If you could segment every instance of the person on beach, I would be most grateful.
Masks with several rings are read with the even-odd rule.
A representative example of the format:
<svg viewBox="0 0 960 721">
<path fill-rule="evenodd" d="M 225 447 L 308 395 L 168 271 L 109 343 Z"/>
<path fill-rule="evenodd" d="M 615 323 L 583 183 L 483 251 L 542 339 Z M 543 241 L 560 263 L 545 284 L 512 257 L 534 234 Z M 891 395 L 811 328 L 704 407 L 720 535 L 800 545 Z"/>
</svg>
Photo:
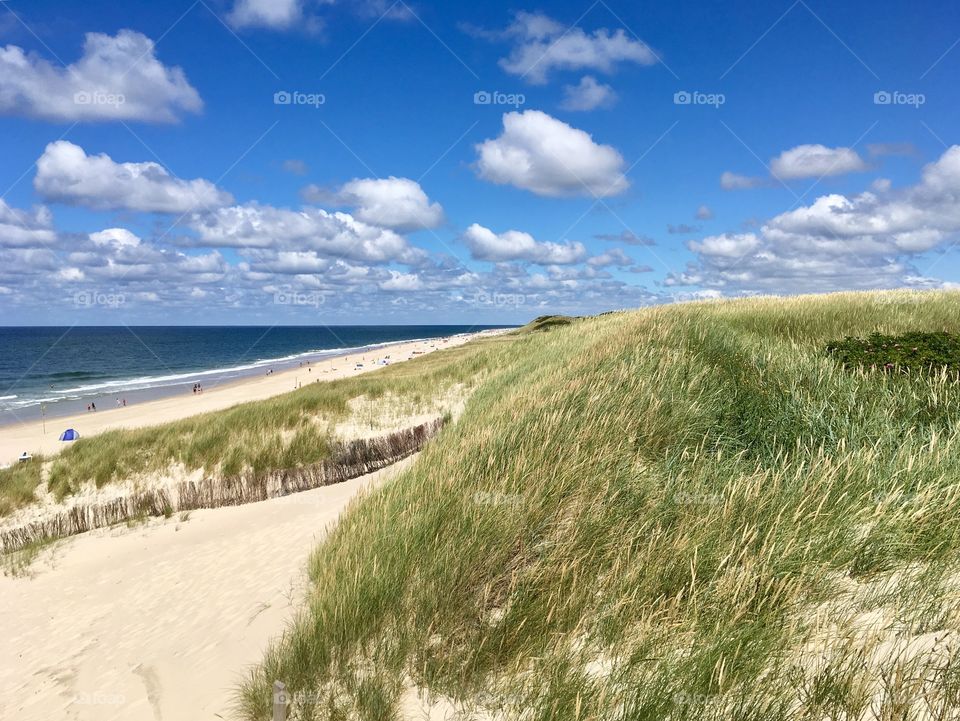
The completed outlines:
<svg viewBox="0 0 960 721">
<path fill-rule="evenodd" d="M 91 404 L 91 408 L 94 412 L 96 411 L 96 407 L 95 402 L 92 402 Z"/>
</svg>

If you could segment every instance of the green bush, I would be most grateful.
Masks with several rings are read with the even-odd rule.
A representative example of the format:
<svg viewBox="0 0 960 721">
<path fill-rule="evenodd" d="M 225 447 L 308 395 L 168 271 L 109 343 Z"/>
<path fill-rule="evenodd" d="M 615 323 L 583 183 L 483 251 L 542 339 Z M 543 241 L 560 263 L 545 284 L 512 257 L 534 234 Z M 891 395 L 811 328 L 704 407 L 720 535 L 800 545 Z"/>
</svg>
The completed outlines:
<svg viewBox="0 0 960 721">
<path fill-rule="evenodd" d="M 911 332 L 896 336 L 873 333 L 867 339 L 851 337 L 829 343 L 826 348 L 827 352 L 846 368 L 863 368 L 893 372 L 939 371 L 945 369 L 952 372 L 960 372 L 960 335 L 943 332 Z"/>
</svg>

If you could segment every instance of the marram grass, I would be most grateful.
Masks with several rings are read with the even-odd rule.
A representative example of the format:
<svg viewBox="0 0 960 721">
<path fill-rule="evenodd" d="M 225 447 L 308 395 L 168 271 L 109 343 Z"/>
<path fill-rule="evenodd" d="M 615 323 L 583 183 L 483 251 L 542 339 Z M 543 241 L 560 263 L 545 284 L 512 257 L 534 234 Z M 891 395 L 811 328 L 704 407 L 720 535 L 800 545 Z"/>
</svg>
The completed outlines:
<svg viewBox="0 0 960 721">
<path fill-rule="evenodd" d="M 960 382 L 948 373 L 903 376 L 844 370 L 823 352 L 829 339 L 910 330 L 960 332 L 960 294 L 891 292 L 695 303 L 612 314 L 513 339 L 484 349 L 485 374 L 460 419 L 426 448 L 411 469 L 351 509 L 312 556 L 309 600 L 238 693 L 239 713 L 249 720 L 270 718 L 272 681 L 283 680 L 293 696 L 292 719 L 396 719 L 405 689 L 415 687 L 452 700 L 468 717 L 535 719 L 948 719 L 960 716 L 960 583 L 957 576 L 960 545 Z"/>
<path fill-rule="evenodd" d="M 263 401 L 240 404 L 232 408 L 141 429 L 111 431 L 77 441 L 51 460 L 36 456 L 31 463 L 0 469 L 0 517 L 34 501 L 37 487 L 45 479 L 50 490 L 60 498 L 75 493 L 88 483 L 101 485 L 164 472 L 177 464 L 189 471 L 202 468 L 207 475 L 230 477 L 247 470 L 256 474 L 311 465 L 327 458 L 333 445 L 328 425 L 347 415 L 349 401 L 362 396 L 374 400 L 389 396 L 392 403 L 401 403 L 412 411 L 443 395 L 452 385 L 473 383 L 487 366 L 488 350 L 503 341 L 495 336 L 465 345 L 437 351 L 412 360 L 347 379 L 308 384 L 301 389 Z"/>
</svg>

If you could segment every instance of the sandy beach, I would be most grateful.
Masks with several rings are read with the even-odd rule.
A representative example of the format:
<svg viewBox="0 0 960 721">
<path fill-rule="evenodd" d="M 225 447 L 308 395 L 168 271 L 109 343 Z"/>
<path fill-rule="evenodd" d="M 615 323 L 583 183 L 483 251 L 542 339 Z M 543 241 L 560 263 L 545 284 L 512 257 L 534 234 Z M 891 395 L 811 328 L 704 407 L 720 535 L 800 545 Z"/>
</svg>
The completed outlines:
<svg viewBox="0 0 960 721">
<path fill-rule="evenodd" d="M 73 719 L 80 721 L 203 721 L 229 718 L 233 690 L 247 667 L 258 662 L 270 639 L 280 634 L 303 596 L 307 557 L 329 526 L 357 495 L 397 474 L 412 461 L 412 457 L 376 473 L 335 485 L 250 505 L 192 512 L 188 519 L 154 519 L 142 526 L 90 532 L 58 543 L 33 564 L 30 577 L 0 577 L 0 634 L 5 649 L 0 665 L 0 717 L 18 721 Z"/>
<path fill-rule="evenodd" d="M 58 440 L 60 433 L 67 428 L 75 428 L 84 438 L 112 429 L 148 426 L 180 419 L 200 413 L 224 409 L 243 402 L 261 400 L 287 392 L 309 383 L 353 376 L 382 367 L 382 361 L 396 363 L 443 348 L 461 345 L 481 333 L 452 336 L 433 340 L 397 343 L 375 350 L 314 362 L 306 366 L 217 385 L 208 382 L 200 394 L 189 393 L 145 402 L 121 408 L 111 407 L 64 417 L 48 418 L 45 423 L 36 421 L 0 426 L 0 467 L 14 462 L 22 453 L 51 455 L 59 452 L 66 444 Z"/>
</svg>

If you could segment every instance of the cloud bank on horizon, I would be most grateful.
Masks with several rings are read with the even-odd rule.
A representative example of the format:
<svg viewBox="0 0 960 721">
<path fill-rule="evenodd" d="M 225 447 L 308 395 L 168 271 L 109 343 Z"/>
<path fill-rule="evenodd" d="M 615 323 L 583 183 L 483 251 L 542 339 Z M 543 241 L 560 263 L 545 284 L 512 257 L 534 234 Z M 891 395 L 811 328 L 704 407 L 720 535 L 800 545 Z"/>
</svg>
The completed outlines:
<svg viewBox="0 0 960 721">
<path fill-rule="evenodd" d="M 53 11 L 43 3 L 10 15 L 0 53 L 0 114 L 8 125 L 5 194 L 0 197 L 0 307 L 10 322 L 385 322 L 512 322 L 545 312 L 583 313 L 685 299 L 874 288 L 953 288 L 960 280 L 953 244 L 960 233 L 960 147 L 938 133 L 950 111 L 925 100 L 949 79 L 950 54 L 918 73 L 913 89 L 890 92 L 868 63 L 887 47 L 865 47 L 852 59 L 849 44 L 783 19 L 789 42 L 812 43 L 849 69 L 833 88 L 817 70 L 800 68 L 762 35 L 762 23 L 744 20 L 742 32 L 720 43 L 708 16 L 678 39 L 666 9 L 653 21 L 631 5 L 515 12 L 497 3 L 470 11 L 400 2 L 312 0 L 235 0 L 221 8 L 119 14 L 111 31 L 93 22 L 100 0 L 70 18 L 97 28 L 77 37 L 48 23 Z M 812 95 L 784 100 L 782 79 L 766 81 L 775 66 Z M 814 91 L 826 96 L 815 112 L 779 103 L 813 103 Z M 703 41 L 713 38 L 716 56 L 703 58 Z M 125 299 L 100 307 L 89 298 Z"/>
</svg>

